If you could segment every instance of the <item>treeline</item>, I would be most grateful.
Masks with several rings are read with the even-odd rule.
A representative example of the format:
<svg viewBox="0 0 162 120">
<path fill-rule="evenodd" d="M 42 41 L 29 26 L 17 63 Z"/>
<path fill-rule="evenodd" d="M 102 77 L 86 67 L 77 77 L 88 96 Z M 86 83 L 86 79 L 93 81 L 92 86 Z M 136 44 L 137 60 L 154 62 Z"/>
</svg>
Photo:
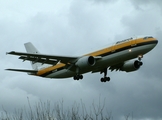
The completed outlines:
<svg viewBox="0 0 162 120">
<path fill-rule="evenodd" d="M 0 119 L 3 120 L 113 120 L 113 116 L 112 116 L 111 112 L 107 112 L 106 108 L 105 107 L 105 99 L 101 104 L 100 101 L 99 99 L 99 104 L 96 104 L 93 102 L 88 109 L 82 101 L 82 100 L 78 103 L 74 102 L 74 103 L 71 107 L 67 108 L 64 107 L 64 102 L 63 100 L 52 105 L 50 101 L 44 102 L 40 101 L 33 106 L 32 107 L 28 98 L 28 105 L 26 109 L 25 107 L 22 109 L 14 109 L 16 110 L 12 113 L 10 113 L 3 108 L 3 110 L 0 114 Z M 128 114 L 126 117 L 125 115 L 125 119 L 128 120 L 129 116 Z"/>
</svg>

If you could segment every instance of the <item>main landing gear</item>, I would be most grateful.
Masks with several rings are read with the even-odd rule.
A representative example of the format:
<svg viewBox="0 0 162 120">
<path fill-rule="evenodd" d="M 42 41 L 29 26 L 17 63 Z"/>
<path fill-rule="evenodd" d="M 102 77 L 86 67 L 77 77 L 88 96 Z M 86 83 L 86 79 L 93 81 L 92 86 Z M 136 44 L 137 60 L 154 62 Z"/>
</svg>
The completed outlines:
<svg viewBox="0 0 162 120">
<path fill-rule="evenodd" d="M 76 75 L 72 78 L 75 80 L 83 79 L 83 75 Z"/>
<path fill-rule="evenodd" d="M 78 66 L 76 69 L 76 73 L 78 73 L 72 78 L 75 80 L 83 79 L 83 75 L 79 74 L 80 70 Z"/>
<path fill-rule="evenodd" d="M 107 68 L 106 68 L 100 73 L 104 73 L 104 77 L 103 78 L 102 77 L 100 81 L 103 82 L 105 82 L 110 81 L 110 77 L 107 77 Z"/>
</svg>

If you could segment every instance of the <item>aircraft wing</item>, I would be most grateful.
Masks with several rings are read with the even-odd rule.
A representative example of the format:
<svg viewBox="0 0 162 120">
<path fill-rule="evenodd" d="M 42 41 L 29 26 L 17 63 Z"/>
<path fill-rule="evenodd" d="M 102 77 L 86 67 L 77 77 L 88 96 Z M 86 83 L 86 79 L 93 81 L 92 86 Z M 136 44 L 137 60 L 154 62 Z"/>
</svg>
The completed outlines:
<svg viewBox="0 0 162 120">
<path fill-rule="evenodd" d="M 119 72 L 122 66 L 123 66 L 124 62 L 123 62 L 110 66 L 107 67 L 107 68 L 112 71 L 116 70 L 117 72 L 119 69 Z M 98 68 L 93 70 L 92 73 L 97 73 L 98 72 L 103 73 L 103 68 L 98 67 Z"/>
<path fill-rule="evenodd" d="M 39 71 L 35 70 L 31 70 L 19 69 L 4 69 L 7 70 L 12 71 L 23 72 L 27 72 L 29 74 L 35 74 Z"/>
<path fill-rule="evenodd" d="M 119 69 L 119 72 L 122 66 L 123 66 L 124 62 L 120 63 L 119 63 L 115 65 L 110 66 L 108 69 L 112 71 L 116 70 L 117 72 Z"/>
<path fill-rule="evenodd" d="M 66 64 L 73 63 L 80 57 L 75 57 L 63 56 L 47 55 L 46 54 L 30 53 L 18 52 L 13 51 L 5 53 L 8 54 L 20 56 L 19 59 L 23 59 L 24 61 L 26 60 L 34 62 L 38 62 L 44 64 L 50 64 L 54 65 L 58 63 L 59 62 Z"/>
</svg>

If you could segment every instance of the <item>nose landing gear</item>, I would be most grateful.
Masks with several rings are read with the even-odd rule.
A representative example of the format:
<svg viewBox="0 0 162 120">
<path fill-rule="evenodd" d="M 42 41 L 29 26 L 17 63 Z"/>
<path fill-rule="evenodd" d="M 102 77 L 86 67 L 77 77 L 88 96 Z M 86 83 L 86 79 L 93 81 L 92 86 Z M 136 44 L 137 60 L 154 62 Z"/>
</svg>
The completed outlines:
<svg viewBox="0 0 162 120">
<path fill-rule="evenodd" d="M 143 55 L 138 55 L 138 60 L 141 61 L 143 57 Z"/>
<path fill-rule="evenodd" d="M 139 66 L 142 66 L 143 65 L 143 61 L 142 63 L 141 61 L 143 57 L 143 55 L 138 55 Z"/>
</svg>

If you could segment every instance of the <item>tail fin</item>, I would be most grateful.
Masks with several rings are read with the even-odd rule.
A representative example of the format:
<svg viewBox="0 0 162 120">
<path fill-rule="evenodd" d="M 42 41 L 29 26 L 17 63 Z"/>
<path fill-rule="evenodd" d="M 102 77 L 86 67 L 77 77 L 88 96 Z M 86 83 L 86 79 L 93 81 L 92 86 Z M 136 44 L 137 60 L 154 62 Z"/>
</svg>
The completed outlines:
<svg viewBox="0 0 162 120">
<path fill-rule="evenodd" d="M 32 43 L 28 42 L 29 43 L 25 43 L 24 45 L 26 49 L 27 53 L 35 53 L 36 54 L 40 53 L 34 46 Z M 39 68 L 43 65 L 41 63 L 33 62 L 31 62 L 32 68 L 35 70 L 41 69 Z"/>
</svg>

